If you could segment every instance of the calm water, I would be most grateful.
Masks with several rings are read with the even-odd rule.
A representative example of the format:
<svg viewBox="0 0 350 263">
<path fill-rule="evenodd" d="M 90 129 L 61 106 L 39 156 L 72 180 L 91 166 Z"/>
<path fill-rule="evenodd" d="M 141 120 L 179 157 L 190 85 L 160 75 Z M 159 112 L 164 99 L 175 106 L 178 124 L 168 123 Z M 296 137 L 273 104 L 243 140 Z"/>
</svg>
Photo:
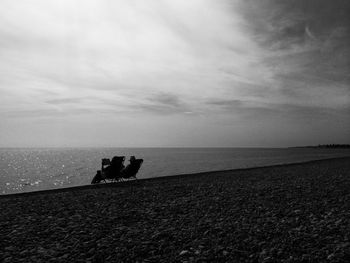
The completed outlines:
<svg viewBox="0 0 350 263">
<path fill-rule="evenodd" d="M 350 149 L 316 149 L 298 148 L 282 149 L 260 148 L 44 148 L 8 149 L 3 147 L 0 151 L 0 194 L 22 192 L 90 184 L 92 178 L 100 167 L 102 158 L 111 158 L 116 155 L 125 155 L 128 161 L 129 156 L 134 155 L 138 158 L 143 158 L 144 162 L 138 174 L 138 178 L 147 178 L 197 172 L 251 167 L 296 162 L 333 157 L 350 156 Z"/>
</svg>

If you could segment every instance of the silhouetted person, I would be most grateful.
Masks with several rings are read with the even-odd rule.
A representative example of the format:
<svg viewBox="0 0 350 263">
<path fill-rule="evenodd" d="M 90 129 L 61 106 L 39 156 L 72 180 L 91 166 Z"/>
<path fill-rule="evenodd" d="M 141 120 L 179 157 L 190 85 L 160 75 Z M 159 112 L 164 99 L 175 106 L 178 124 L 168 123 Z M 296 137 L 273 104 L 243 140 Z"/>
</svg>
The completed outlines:
<svg viewBox="0 0 350 263">
<path fill-rule="evenodd" d="M 101 181 L 102 179 L 103 181 L 101 170 L 98 170 L 91 183 L 92 184 L 100 183 Z"/>
<path fill-rule="evenodd" d="M 108 178 L 112 178 L 115 179 L 120 177 L 120 173 L 123 168 L 125 167 L 123 163 L 124 163 L 125 157 L 126 156 L 114 156 L 112 159 L 110 167 L 108 170 L 107 175 Z"/>
<path fill-rule="evenodd" d="M 136 176 L 136 175 L 140 168 L 143 162 L 143 159 L 136 159 L 135 156 L 131 156 L 129 160 L 130 163 L 121 171 L 121 177 L 124 179 L 128 179 L 133 177 L 133 178 L 137 179 Z"/>
<path fill-rule="evenodd" d="M 98 170 L 91 183 L 93 184 L 100 183 L 103 179 L 103 181 L 110 180 L 114 180 L 118 181 L 123 178 L 126 179 L 133 177 L 136 179 L 136 175 L 141 166 L 143 159 L 136 159 L 135 156 L 131 156 L 129 160 L 129 164 L 126 168 L 124 165 L 125 156 L 114 156 L 111 161 L 108 159 L 102 159 L 102 166 L 101 170 Z"/>
</svg>

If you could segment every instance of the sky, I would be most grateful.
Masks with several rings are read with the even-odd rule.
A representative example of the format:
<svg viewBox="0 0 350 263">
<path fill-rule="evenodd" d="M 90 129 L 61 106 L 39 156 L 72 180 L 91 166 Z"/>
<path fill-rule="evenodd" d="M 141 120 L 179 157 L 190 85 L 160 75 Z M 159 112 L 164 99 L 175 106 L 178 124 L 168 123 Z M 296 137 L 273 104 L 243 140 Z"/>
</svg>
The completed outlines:
<svg viewBox="0 0 350 263">
<path fill-rule="evenodd" d="M 350 1 L 346 0 L 157 0 L 39 0 L 23 1 L 0 0 L 0 147 L 269 147 L 278 147 L 335 143 L 350 143 L 350 15 Z"/>
</svg>

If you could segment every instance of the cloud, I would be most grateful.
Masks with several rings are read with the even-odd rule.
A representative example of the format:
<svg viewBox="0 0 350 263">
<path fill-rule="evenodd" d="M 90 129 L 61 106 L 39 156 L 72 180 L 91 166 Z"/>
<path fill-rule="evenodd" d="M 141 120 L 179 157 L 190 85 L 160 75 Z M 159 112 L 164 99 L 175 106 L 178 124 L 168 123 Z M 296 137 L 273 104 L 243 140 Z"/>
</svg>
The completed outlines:
<svg viewBox="0 0 350 263">
<path fill-rule="evenodd" d="M 44 115 L 48 123 L 53 118 L 74 123 L 78 120 L 85 123 L 115 122 L 117 131 L 123 126 L 132 128 L 146 118 L 155 126 L 171 128 L 173 124 L 188 131 L 209 129 L 216 120 L 224 121 L 234 118 L 251 120 L 256 115 L 267 123 L 274 116 L 280 114 L 297 122 L 296 115 L 301 119 L 303 114 L 319 116 L 326 112 L 332 112 L 342 119 L 350 100 L 349 87 L 350 82 L 349 67 L 350 48 L 349 44 L 348 2 L 341 0 L 330 1 L 312 0 L 282 1 L 278 0 L 225 0 L 213 1 L 209 0 L 177 1 L 168 0 L 144 2 L 139 0 L 123 1 L 94 0 L 60 1 L 40 0 L 15 2 L 8 0 L 0 2 L 0 95 L 1 99 L 0 115 L 10 123 L 26 118 L 42 120 Z M 189 115 L 197 117 L 199 121 L 188 123 Z"/>
<path fill-rule="evenodd" d="M 151 98 L 150 99 L 150 100 L 155 102 L 158 103 L 174 107 L 180 107 L 184 106 L 179 97 L 173 94 L 160 93 L 155 96 Z"/>
<path fill-rule="evenodd" d="M 187 114 L 192 113 L 192 111 L 189 106 L 184 102 L 183 102 L 179 96 L 171 93 L 167 93 L 161 92 L 149 98 L 148 99 L 148 103 L 144 103 L 140 105 L 140 108 L 151 113 L 162 114 Z"/>
<path fill-rule="evenodd" d="M 85 99 L 82 98 L 64 98 L 60 99 L 54 99 L 46 101 L 49 104 L 66 104 L 75 103 L 73 104 L 79 103 Z"/>
<path fill-rule="evenodd" d="M 265 0 L 263 1 L 240 1 L 240 9 L 247 19 L 247 26 L 258 43 L 266 49 L 265 66 L 271 70 L 271 84 L 275 89 L 272 100 L 283 102 L 297 106 L 316 107 L 327 109 L 342 109 L 350 103 L 349 80 L 350 66 L 349 62 L 350 48 L 350 26 L 347 14 L 350 12 L 350 5 L 348 1 L 341 0 L 331 1 L 316 1 L 312 0 L 302 1 L 285 1 Z"/>
<path fill-rule="evenodd" d="M 30 5 L 15 5 L 8 1 L 3 1 L 2 5 L 10 11 L 0 14 L 4 22 L 0 28 L 1 39 L 8 44 L 1 45 L 1 68 L 5 78 L 18 87 L 23 86 L 28 90 L 28 78 L 33 86 L 46 85 L 47 90 L 56 89 L 59 97 L 76 96 L 81 92 L 86 92 L 90 95 L 99 96 L 99 91 L 106 90 L 111 94 L 126 95 L 140 98 L 152 92 L 173 92 L 190 99 L 200 95 L 209 96 L 225 88 L 221 88 L 221 69 L 228 69 L 236 71 L 236 77 L 230 75 L 231 79 L 260 80 L 259 70 L 263 73 L 263 68 L 258 69 L 258 59 L 253 55 L 259 53 L 254 43 L 239 27 L 241 18 L 228 10 L 224 1 L 217 4 L 210 1 L 194 1 L 190 3 L 179 1 L 176 5 L 171 1 L 151 2 L 146 5 L 139 1 L 98 2 L 94 1 L 72 3 L 66 0 L 60 4 L 35 1 Z M 257 69 L 255 74 L 250 73 L 250 69 L 254 64 Z M 18 83 L 13 83 L 14 79 L 23 79 Z M 53 97 L 45 100 L 57 99 Z"/>
</svg>

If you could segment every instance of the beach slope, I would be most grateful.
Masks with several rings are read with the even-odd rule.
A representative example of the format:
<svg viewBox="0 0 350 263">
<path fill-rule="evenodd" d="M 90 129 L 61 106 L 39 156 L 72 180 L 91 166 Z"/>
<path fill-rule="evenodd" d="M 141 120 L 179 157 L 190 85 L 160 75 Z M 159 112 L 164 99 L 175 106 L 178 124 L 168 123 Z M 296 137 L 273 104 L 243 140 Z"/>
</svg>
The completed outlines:
<svg viewBox="0 0 350 263">
<path fill-rule="evenodd" d="M 342 158 L 289 165 L 206 173 L 136 181 L 124 183 L 82 187 L 0 197 L 0 262 L 7 262 L 198 262 L 346 262 L 350 257 L 350 158 Z"/>
</svg>

